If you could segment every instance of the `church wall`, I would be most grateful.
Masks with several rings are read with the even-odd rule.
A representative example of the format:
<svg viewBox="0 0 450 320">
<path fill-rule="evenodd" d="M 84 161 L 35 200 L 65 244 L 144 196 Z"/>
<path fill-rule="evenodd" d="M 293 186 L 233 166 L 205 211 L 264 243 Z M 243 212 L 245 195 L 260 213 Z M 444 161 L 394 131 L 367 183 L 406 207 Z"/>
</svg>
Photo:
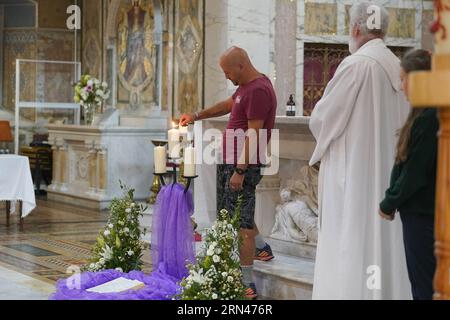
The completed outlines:
<svg viewBox="0 0 450 320">
<path fill-rule="evenodd" d="M 174 14 L 174 79 L 173 93 L 174 97 L 173 104 L 173 117 L 178 117 L 183 113 L 196 111 L 202 108 L 203 102 L 203 53 L 204 33 L 203 29 L 204 9 L 204 1 L 198 0 L 176 0 Z"/>
<path fill-rule="evenodd" d="M 4 64 L 3 75 L 3 106 L 12 111 L 14 111 L 15 101 L 15 63 L 16 59 L 35 59 L 37 52 L 37 34 L 34 28 L 30 30 L 13 30 L 9 29 L 4 32 L 4 37 L 3 60 Z M 21 93 L 22 98 L 31 101 L 35 100 L 35 71 L 29 64 L 22 72 L 23 89 Z"/>
<path fill-rule="evenodd" d="M 358 1 L 346 0 L 316 0 L 309 1 L 299 0 L 295 1 L 283 0 L 242 1 L 234 0 L 208 0 L 206 6 L 205 78 L 207 82 L 205 89 L 205 108 L 230 96 L 236 89 L 225 77 L 218 64 L 218 59 L 225 49 L 232 45 L 242 46 L 249 54 L 257 69 L 267 74 L 274 84 L 278 100 L 278 115 L 284 115 L 286 102 L 289 94 L 294 92 L 298 108 L 297 116 L 303 105 L 305 77 L 305 54 L 315 46 L 328 56 L 328 71 L 332 74 L 339 63 L 348 53 L 349 13 L 350 6 Z M 433 19 L 432 1 L 410 0 L 406 1 L 390 0 L 382 2 L 388 11 L 392 21 L 386 42 L 398 54 L 409 48 L 432 48 L 432 39 L 428 32 L 428 26 Z M 286 186 L 286 181 L 298 169 L 307 163 L 308 158 L 307 153 L 314 142 L 302 137 L 291 136 L 282 137 L 279 178 L 281 187 Z M 300 159 L 291 153 L 299 150 L 296 143 L 305 142 L 300 151 L 304 157 Z M 280 128 L 286 128 L 281 123 Z"/>
<path fill-rule="evenodd" d="M 140 9 L 146 11 L 144 22 L 145 28 L 145 56 L 139 56 L 140 51 L 127 46 L 139 44 L 135 41 L 132 45 L 128 40 L 128 36 L 133 34 L 136 38 L 139 32 L 130 32 L 131 24 L 127 23 L 133 15 L 131 0 L 113 0 L 103 4 L 105 8 L 104 21 L 104 32 L 105 36 L 103 48 L 104 57 L 103 70 L 104 80 L 110 83 L 113 87 L 113 96 L 116 102 L 109 102 L 128 116 L 159 117 L 168 114 L 177 117 L 182 113 L 197 110 L 203 104 L 203 48 L 204 0 L 140 0 Z M 85 39 L 92 39 L 97 29 L 83 31 Z M 132 67 L 137 60 L 144 62 L 138 68 Z M 142 81 L 142 69 L 146 75 Z M 129 50 L 134 55 L 128 55 Z M 95 65 L 96 61 L 88 64 Z M 89 44 L 85 42 L 84 47 Z"/>
<path fill-rule="evenodd" d="M 303 96 L 305 73 L 304 66 L 305 60 L 305 44 L 313 43 L 340 44 L 347 47 L 349 30 L 349 11 L 352 5 L 356 1 L 347 0 L 343 1 L 325 0 L 319 1 L 297 1 L 298 21 L 297 50 L 296 88 L 298 105 L 303 106 Z M 432 48 L 432 39 L 428 31 L 428 26 L 432 20 L 432 12 L 429 12 L 433 5 L 432 1 L 426 1 L 416 0 L 404 1 L 390 0 L 382 3 L 385 6 L 389 13 L 391 21 L 386 42 L 389 46 L 409 48 Z"/>
<path fill-rule="evenodd" d="M 275 20 L 275 28 L 274 33 L 276 36 L 274 37 L 275 53 L 282 52 L 285 54 L 273 54 L 274 68 L 274 73 L 273 77 L 274 85 L 278 100 L 279 106 L 285 104 L 288 100 L 290 94 L 295 94 L 296 90 L 295 89 L 296 52 L 297 20 L 297 1 L 284 0 L 280 1 L 276 1 Z M 277 115 L 285 115 L 285 108 L 278 107 Z"/>
<path fill-rule="evenodd" d="M 5 28 L 2 33 L 3 39 L 3 68 L 1 85 L 3 89 L 2 105 L 13 112 L 15 105 L 15 77 L 16 59 L 27 59 L 69 61 L 74 61 L 75 39 L 74 33 L 67 30 L 66 21 L 67 17 L 66 9 L 73 1 L 64 0 L 60 2 L 39 1 L 37 9 L 37 25 L 32 27 L 23 27 Z M 20 96 L 22 101 L 69 102 L 72 96 L 71 87 L 73 73 L 69 70 L 63 70 L 65 67 L 31 63 L 22 65 L 21 74 L 21 92 Z M 57 115 L 65 116 L 66 111 L 37 111 L 33 109 L 23 109 L 20 114 L 29 120 L 35 121 L 38 113 L 40 119 L 45 121 Z"/>
<path fill-rule="evenodd" d="M 103 77 L 103 52 L 104 48 L 103 43 L 103 26 L 104 22 L 103 9 L 103 0 L 83 0 L 82 29 L 82 74 L 89 74 L 97 78 L 102 79 Z"/>
<path fill-rule="evenodd" d="M 227 91 L 227 82 L 223 73 L 219 65 L 219 57 L 228 47 L 228 0 L 207 0 L 205 4 L 205 66 L 205 101 L 204 106 L 206 107 L 228 98 Z"/>
<path fill-rule="evenodd" d="M 219 100 L 230 96 L 236 88 L 224 78 L 220 79 L 220 71 L 217 60 L 224 49 L 232 45 L 241 46 L 247 50 L 255 66 L 270 77 L 274 84 L 278 99 L 278 115 L 285 115 L 285 104 L 290 93 L 295 93 L 298 107 L 297 114 L 301 112 L 303 102 L 305 43 L 314 43 L 339 44 L 347 47 L 348 39 L 349 8 L 357 1 L 347 0 L 342 1 L 328 0 L 304 1 L 276 0 L 255 0 L 247 1 L 229 0 L 225 1 L 208 0 L 206 15 L 205 78 L 215 80 L 205 87 L 206 107 Z M 427 29 L 433 18 L 432 1 L 412 0 L 406 1 L 390 0 L 383 3 L 388 11 L 392 22 L 390 26 L 387 41 L 389 46 L 432 49 L 432 39 Z M 216 30 L 221 30 L 221 37 L 207 36 Z M 226 84 L 227 92 L 223 94 L 223 88 Z M 213 10 L 220 6 L 222 10 Z"/>
<path fill-rule="evenodd" d="M 66 24 L 67 16 L 66 11 L 69 6 L 76 3 L 76 0 L 38 0 L 38 24 L 40 28 L 46 28 L 67 29 Z"/>
</svg>

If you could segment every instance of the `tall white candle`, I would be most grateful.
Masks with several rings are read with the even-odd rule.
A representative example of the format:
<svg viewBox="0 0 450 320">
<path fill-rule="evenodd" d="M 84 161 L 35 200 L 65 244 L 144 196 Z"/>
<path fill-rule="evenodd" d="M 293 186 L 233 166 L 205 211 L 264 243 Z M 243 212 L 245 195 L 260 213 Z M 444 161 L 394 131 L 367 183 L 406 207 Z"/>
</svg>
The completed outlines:
<svg viewBox="0 0 450 320">
<path fill-rule="evenodd" d="M 180 133 L 178 129 L 174 128 L 168 131 L 169 158 L 180 158 L 180 148 L 181 150 L 180 141 Z"/>
<path fill-rule="evenodd" d="M 166 173 L 166 165 L 167 161 L 166 154 L 166 148 L 162 146 L 158 146 L 154 148 L 154 157 L 155 173 L 157 174 L 161 174 Z"/>
<path fill-rule="evenodd" d="M 188 143 L 193 142 L 194 140 L 194 136 L 192 131 L 188 131 L 187 134 L 187 139 Z"/>
<path fill-rule="evenodd" d="M 187 177 L 193 177 L 196 175 L 195 154 L 195 147 L 189 146 L 184 149 L 184 176 Z"/>
<path fill-rule="evenodd" d="M 187 135 L 188 133 L 188 126 L 180 126 L 179 131 L 180 131 L 180 135 Z"/>
</svg>

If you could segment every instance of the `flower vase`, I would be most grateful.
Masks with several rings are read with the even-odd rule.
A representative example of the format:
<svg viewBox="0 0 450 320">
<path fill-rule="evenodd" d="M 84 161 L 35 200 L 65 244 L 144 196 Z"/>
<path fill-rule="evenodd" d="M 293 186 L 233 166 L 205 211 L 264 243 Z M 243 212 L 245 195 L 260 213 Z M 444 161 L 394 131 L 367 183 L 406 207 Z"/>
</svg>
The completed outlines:
<svg viewBox="0 0 450 320">
<path fill-rule="evenodd" d="M 84 124 L 88 126 L 90 126 L 93 124 L 95 109 L 95 105 L 93 104 L 84 104 Z"/>
</svg>

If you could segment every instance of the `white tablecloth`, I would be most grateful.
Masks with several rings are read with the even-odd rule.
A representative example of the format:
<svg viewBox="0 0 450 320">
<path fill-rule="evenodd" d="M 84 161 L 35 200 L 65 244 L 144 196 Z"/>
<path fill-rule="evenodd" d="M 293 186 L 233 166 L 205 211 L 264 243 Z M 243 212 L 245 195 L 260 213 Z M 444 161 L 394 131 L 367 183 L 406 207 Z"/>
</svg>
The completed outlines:
<svg viewBox="0 0 450 320">
<path fill-rule="evenodd" d="M 21 200 L 23 204 L 22 207 L 22 217 L 27 216 L 36 206 L 33 181 L 32 180 L 28 157 L 13 155 L 0 155 L 0 201 L 10 201 L 14 204 L 15 201 Z M 15 209 L 15 205 L 11 205 L 11 213 L 14 213 Z"/>
</svg>

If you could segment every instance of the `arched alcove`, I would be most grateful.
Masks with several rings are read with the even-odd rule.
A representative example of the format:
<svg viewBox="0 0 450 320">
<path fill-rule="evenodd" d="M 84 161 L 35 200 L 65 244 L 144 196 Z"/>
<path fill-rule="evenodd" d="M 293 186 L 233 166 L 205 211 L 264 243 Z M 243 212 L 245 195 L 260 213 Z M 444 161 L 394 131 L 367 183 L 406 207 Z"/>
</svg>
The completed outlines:
<svg viewBox="0 0 450 320">
<path fill-rule="evenodd" d="M 112 86 L 115 100 L 113 104 L 121 109 L 129 107 L 136 112 L 157 110 L 161 110 L 162 46 L 163 14 L 163 7 L 160 0 L 134 1 L 128 1 L 112 0 L 108 9 L 105 34 L 106 54 L 106 60 L 108 80 Z M 136 18 L 137 30 L 131 30 L 134 18 Z M 134 4 L 139 5 L 134 13 Z"/>
</svg>

